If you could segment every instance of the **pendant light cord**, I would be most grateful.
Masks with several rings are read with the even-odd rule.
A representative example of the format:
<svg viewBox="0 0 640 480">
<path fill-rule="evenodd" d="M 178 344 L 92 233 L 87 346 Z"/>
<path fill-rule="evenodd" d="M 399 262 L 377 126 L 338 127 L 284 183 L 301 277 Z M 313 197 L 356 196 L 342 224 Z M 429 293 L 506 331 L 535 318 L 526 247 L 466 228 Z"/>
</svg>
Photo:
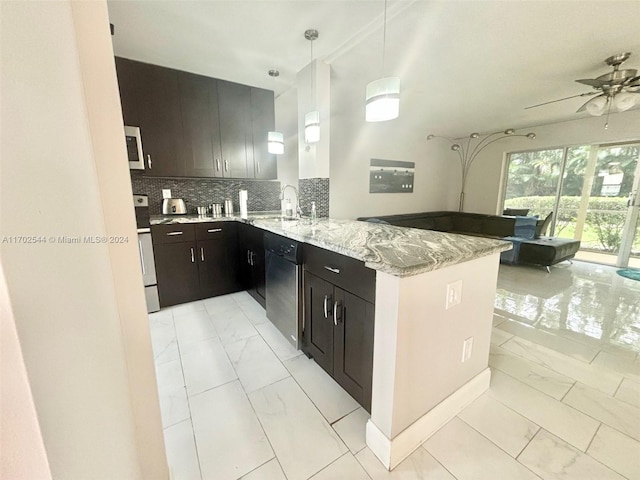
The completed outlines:
<svg viewBox="0 0 640 480">
<path fill-rule="evenodd" d="M 383 77 L 384 79 L 385 65 L 385 61 L 386 39 L 386 35 L 387 13 L 387 0 L 384 0 L 384 7 L 383 30 L 383 36 L 382 59 L 382 73 L 381 77 Z"/>
</svg>

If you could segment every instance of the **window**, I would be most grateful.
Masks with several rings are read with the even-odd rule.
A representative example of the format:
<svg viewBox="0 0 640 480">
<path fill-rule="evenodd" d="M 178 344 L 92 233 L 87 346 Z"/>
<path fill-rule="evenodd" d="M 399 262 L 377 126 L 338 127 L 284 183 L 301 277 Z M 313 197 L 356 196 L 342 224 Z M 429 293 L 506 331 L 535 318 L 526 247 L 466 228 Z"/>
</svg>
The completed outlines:
<svg viewBox="0 0 640 480">
<path fill-rule="evenodd" d="M 581 251 L 576 257 L 589 260 L 626 265 L 629 255 L 640 258 L 640 240 L 633 230 L 637 223 L 638 207 L 629 206 L 638 191 L 640 144 L 636 143 L 609 145 L 588 145 L 512 153 L 508 156 L 505 194 L 503 202 L 503 208 L 529 208 L 529 214 L 543 218 L 551 212 L 555 213 L 549 235 L 581 240 Z M 628 243 L 632 249 L 627 252 L 621 250 Z"/>
</svg>

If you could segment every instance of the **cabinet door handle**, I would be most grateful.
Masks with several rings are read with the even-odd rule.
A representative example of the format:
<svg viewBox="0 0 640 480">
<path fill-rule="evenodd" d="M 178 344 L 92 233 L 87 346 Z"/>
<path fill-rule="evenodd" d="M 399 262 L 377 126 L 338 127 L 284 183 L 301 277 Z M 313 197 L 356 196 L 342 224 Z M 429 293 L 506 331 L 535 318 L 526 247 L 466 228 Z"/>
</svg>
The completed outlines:
<svg viewBox="0 0 640 480">
<path fill-rule="evenodd" d="M 152 169 L 152 160 L 150 155 L 148 153 L 147 158 L 148 168 L 151 169 Z"/>
<path fill-rule="evenodd" d="M 216 171 L 220 171 L 220 159 L 216 159 Z"/>
<path fill-rule="evenodd" d="M 227 159 L 224 160 L 225 167 L 225 171 L 228 172 L 229 170 L 229 163 Z"/>
<path fill-rule="evenodd" d="M 142 271 L 143 275 L 146 275 L 146 271 L 145 266 L 143 249 L 141 240 L 138 241 L 141 261 Z"/>
<path fill-rule="evenodd" d="M 333 313 L 333 317 L 334 325 L 337 326 L 338 324 L 337 317 L 338 305 L 338 301 L 336 301 L 334 302 Z"/>
<path fill-rule="evenodd" d="M 208 229 L 207 231 L 208 233 L 212 233 L 221 232 L 222 230 L 222 228 L 217 228 L 213 229 Z"/>
<path fill-rule="evenodd" d="M 205 260 L 204 251 L 203 247 L 201 247 L 201 261 L 204 262 Z"/>
<path fill-rule="evenodd" d="M 260 173 L 261 169 L 260 170 L 260 165 L 259 160 L 257 163 L 256 161 L 257 168 L 257 172 Z"/>
<path fill-rule="evenodd" d="M 324 266 L 325 269 L 333 273 L 340 274 L 340 269 L 331 267 L 329 266 Z"/>
<path fill-rule="evenodd" d="M 192 247 L 190 248 L 191 258 L 191 262 L 194 263 L 195 263 L 195 261 L 194 248 Z"/>
<path fill-rule="evenodd" d="M 175 231 L 171 232 L 167 232 L 166 235 L 168 236 L 172 236 L 181 235 L 185 232 L 181 231 Z"/>
<path fill-rule="evenodd" d="M 328 307 L 328 303 L 332 302 L 331 301 L 329 296 L 325 294 L 324 299 L 323 307 L 324 313 L 324 318 L 328 318 L 329 316 Z"/>
<path fill-rule="evenodd" d="M 255 253 L 254 252 L 250 252 L 250 265 L 253 266 L 254 266 Z"/>
</svg>

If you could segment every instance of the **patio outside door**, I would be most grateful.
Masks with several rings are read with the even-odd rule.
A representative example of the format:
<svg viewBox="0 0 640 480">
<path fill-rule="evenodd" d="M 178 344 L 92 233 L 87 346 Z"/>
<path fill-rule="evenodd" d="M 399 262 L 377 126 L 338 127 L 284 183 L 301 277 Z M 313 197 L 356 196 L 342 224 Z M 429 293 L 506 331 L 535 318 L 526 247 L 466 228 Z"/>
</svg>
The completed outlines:
<svg viewBox="0 0 640 480">
<path fill-rule="evenodd" d="M 548 235 L 581 240 L 581 247 L 575 259 L 620 266 L 640 267 L 640 235 L 639 231 L 640 189 L 640 142 L 601 145 L 587 145 L 513 153 L 509 156 L 504 203 L 505 207 L 529 209 L 529 215 L 538 215 L 541 219 L 553 211 L 553 220 Z"/>
<path fill-rule="evenodd" d="M 580 151 L 580 147 L 576 148 L 582 155 L 580 166 L 571 164 L 572 149 L 568 149 L 567 161 L 564 166 L 562 191 L 566 189 L 568 180 L 582 175 L 582 189 L 578 204 L 574 202 L 571 209 L 563 204 L 571 198 L 559 196 L 555 226 L 558 236 L 570 236 L 581 240 L 581 248 L 575 258 L 619 266 L 640 266 L 640 237 L 638 233 L 638 205 L 640 201 L 638 193 L 640 178 L 640 144 L 618 144 L 616 145 L 593 145 L 589 149 Z M 571 226 L 564 235 L 560 223 L 569 213 Z M 582 170 L 577 176 L 578 170 Z"/>
</svg>

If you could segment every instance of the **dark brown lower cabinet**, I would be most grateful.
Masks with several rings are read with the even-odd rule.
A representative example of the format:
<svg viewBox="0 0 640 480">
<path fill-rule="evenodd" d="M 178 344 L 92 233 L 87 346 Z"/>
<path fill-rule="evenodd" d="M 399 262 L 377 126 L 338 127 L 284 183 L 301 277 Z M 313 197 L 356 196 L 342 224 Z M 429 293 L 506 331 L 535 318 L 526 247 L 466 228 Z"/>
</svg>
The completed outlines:
<svg viewBox="0 0 640 480">
<path fill-rule="evenodd" d="M 179 242 L 181 243 L 159 244 L 154 244 L 154 253 L 160 305 L 162 307 L 193 301 L 195 292 L 199 291 L 198 265 L 195 260 L 195 244 L 191 242 Z"/>
<path fill-rule="evenodd" d="M 305 324 L 303 334 L 303 350 L 310 356 L 368 411 L 371 411 L 371 389 L 373 364 L 374 304 L 365 300 L 306 271 L 304 277 L 304 306 Z"/>
<path fill-rule="evenodd" d="M 239 247 L 237 256 L 238 260 L 239 277 L 241 286 L 245 290 L 264 308 L 266 304 L 265 269 L 264 230 L 247 224 L 238 224 L 238 243 Z"/>
<path fill-rule="evenodd" d="M 216 222 L 191 225 L 185 224 L 152 226 L 152 231 L 160 306 L 163 307 L 234 292 L 241 290 L 237 269 L 237 234 L 236 225 L 232 222 Z"/>
</svg>

